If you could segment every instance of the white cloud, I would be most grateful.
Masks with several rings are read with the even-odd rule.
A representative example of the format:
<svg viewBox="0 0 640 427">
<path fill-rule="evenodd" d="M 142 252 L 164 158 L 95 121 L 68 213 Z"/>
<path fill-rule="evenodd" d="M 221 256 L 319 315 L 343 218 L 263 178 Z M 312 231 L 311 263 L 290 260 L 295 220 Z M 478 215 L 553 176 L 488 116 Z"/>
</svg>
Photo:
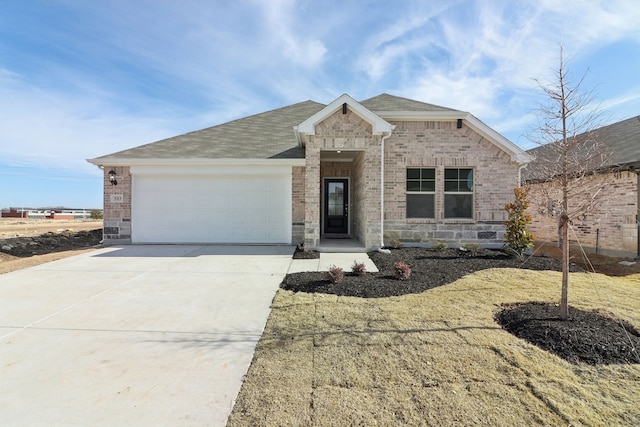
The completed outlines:
<svg viewBox="0 0 640 427">
<path fill-rule="evenodd" d="M 305 67 L 317 67 L 322 63 L 327 50 L 323 42 L 317 39 L 296 34 L 293 23 L 296 16 L 295 7 L 295 2 L 287 0 L 271 0 L 262 4 L 266 13 L 270 30 L 276 37 L 277 44 L 282 46 L 282 55 L 297 65 Z"/>
<path fill-rule="evenodd" d="M 50 89 L 42 89 L 29 84 L 13 75 L 8 80 L 3 72 L 4 78 L 0 78 L 0 98 L 12 101 L 0 104 L 0 115 L 3 119 L 3 130 L 0 136 L 0 156 L 5 164 L 21 166 L 29 165 L 78 171 L 93 168 L 83 159 L 99 156 L 172 135 L 178 130 L 178 124 L 159 117 L 134 116 L 119 112 L 115 107 L 106 103 L 104 99 L 90 98 L 84 94 L 60 93 Z"/>
</svg>

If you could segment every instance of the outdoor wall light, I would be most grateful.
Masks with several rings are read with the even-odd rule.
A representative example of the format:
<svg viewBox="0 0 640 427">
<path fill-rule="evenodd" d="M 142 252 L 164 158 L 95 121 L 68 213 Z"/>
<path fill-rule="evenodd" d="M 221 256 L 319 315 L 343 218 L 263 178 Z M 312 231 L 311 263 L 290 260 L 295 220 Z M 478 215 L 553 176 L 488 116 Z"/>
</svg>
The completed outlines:
<svg viewBox="0 0 640 427">
<path fill-rule="evenodd" d="M 117 173 L 113 170 L 111 170 L 108 172 L 109 178 L 109 180 L 112 185 L 117 185 L 116 174 Z"/>
</svg>

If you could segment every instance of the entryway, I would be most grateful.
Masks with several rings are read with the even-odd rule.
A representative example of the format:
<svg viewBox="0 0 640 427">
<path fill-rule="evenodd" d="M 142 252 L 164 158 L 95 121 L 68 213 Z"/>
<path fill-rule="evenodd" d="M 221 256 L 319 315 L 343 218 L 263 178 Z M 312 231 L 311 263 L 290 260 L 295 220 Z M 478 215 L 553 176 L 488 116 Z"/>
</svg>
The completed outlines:
<svg viewBox="0 0 640 427">
<path fill-rule="evenodd" d="M 348 179 L 344 178 L 325 178 L 324 183 L 323 215 L 324 221 L 324 234 L 335 237 L 348 237 L 349 231 L 349 192 Z"/>
</svg>

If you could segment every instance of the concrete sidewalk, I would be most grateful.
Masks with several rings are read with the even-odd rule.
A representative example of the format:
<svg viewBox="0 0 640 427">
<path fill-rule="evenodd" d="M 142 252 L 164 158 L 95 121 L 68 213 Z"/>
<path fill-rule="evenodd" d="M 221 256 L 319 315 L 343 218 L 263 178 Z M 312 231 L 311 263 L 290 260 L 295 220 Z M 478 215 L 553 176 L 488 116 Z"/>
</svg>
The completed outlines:
<svg viewBox="0 0 640 427">
<path fill-rule="evenodd" d="M 293 259 L 289 268 L 288 273 L 306 272 L 315 271 L 326 271 L 332 266 L 336 266 L 341 268 L 346 272 L 350 272 L 355 261 L 364 263 L 367 272 L 378 272 L 377 266 L 372 262 L 367 253 L 320 253 L 320 259 Z"/>
<path fill-rule="evenodd" d="M 291 263 L 292 247 L 241 246 L 153 245 L 108 248 L 0 276 L 0 424 L 4 426 L 66 426 L 71 425 L 100 426 L 133 425 L 138 426 L 225 425 L 265 324 L 273 297 Z"/>
</svg>

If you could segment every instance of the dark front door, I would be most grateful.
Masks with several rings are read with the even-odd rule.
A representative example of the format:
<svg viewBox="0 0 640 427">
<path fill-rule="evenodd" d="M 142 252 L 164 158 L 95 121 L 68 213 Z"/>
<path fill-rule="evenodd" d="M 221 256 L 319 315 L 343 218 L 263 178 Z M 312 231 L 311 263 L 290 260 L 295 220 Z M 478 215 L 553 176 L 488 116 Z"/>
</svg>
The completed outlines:
<svg viewBox="0 0 640 427">
<path fill-rule="evenodd" d="M 324 185 L 324 234 L 348 234 L 348 180 L 344 179 L 326 179 Z"/>
</svg>

